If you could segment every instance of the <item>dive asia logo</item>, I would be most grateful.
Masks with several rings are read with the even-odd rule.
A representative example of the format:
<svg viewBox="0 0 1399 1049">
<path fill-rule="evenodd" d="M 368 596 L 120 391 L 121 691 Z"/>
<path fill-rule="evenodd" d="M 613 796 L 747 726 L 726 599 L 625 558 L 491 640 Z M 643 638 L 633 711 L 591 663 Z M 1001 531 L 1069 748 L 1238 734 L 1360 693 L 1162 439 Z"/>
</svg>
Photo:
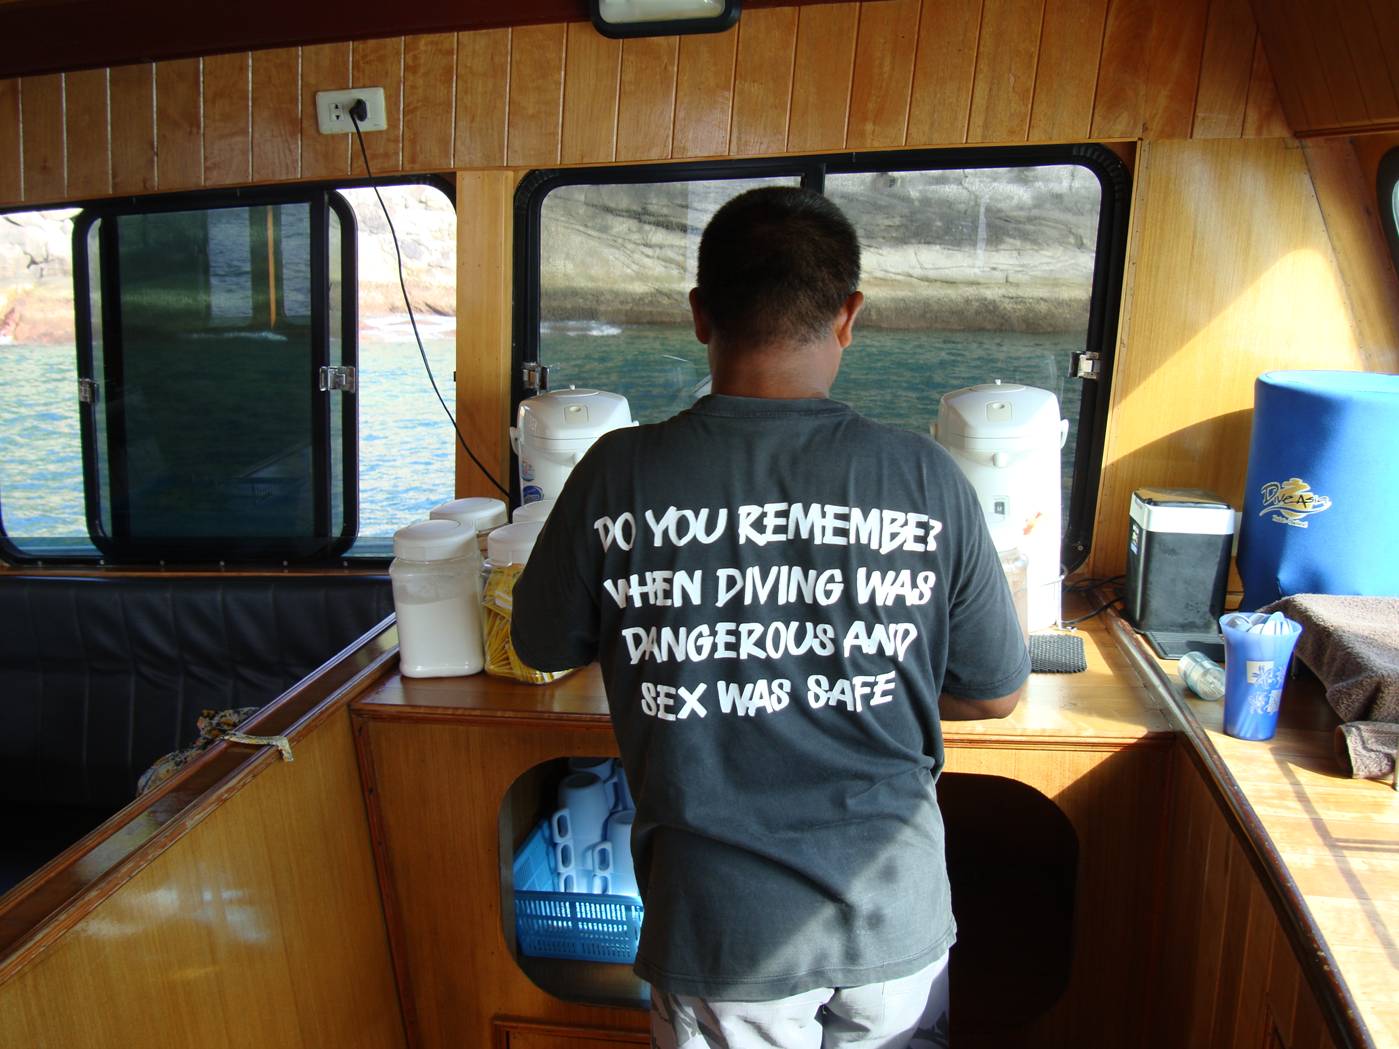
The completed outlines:
<svg viewBox="0 0 1399 1049">
<path fill-rule="evenodd" d="M 1263 507 L 1258 516 L 1269 516 L 1270 521 L 1304 529 L 1309 526 L 1307 518 L 1330 508 L 1332 504 L 1331 498 L 1313 491 L 1308 483 L 1296 476 L 1284 482 L 1267 482 L 1261 488 Z"/>
</svg>

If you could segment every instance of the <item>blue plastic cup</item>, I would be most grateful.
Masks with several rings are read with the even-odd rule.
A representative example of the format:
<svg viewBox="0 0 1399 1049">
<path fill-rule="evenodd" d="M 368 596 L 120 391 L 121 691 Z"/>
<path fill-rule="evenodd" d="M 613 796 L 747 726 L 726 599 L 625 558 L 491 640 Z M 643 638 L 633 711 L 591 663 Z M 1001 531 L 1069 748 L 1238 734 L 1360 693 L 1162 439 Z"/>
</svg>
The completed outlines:
<svg viewBox="0 0 1399 1049">
<path fill-rule="evenodd" d="M 1276 731 L 1282 693 L 1294 647 L 1301 632 L 1301 625 L 1276 613 L 1271 617 L 1262 613 L 1229 613 L 1219 619 L 1225 646 L 1224 732 L 1239 739 L 1260 741 L 1272 738 Z M 1264 623 L 1269 623 L 1270 632 L 1255 632 Z"/>
</svg>

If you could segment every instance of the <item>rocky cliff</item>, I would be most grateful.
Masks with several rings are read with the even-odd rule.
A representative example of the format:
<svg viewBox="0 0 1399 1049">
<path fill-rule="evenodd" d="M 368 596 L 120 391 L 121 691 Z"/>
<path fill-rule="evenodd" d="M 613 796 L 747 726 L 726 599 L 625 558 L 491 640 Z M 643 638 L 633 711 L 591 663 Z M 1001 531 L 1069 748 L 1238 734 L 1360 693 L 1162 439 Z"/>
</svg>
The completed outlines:
<svg viewBox="0 0 1399 1049">
<path fill-rule="evenodd" d="M 845 175 L 829 177 L 826 190 L 854 222 L 863 244 L 864 325 L 896 329 L 1060 331 L 1081 329 L 1085 323 L 1095 254 L 1099 191 L 1095 177 L 1083 168 L 1062 167 Z M 714 210 L 736 189 L 731 182 L 564 187 L 552 193 L 543 204 L 541 310 L 544 321 L 686 324 L 699 235 Z M 0 214 L 0 342 L 59 342 L 73 339 L 71 243 L 73 210 Z M 386 187 L 415 306 L 426 314 L 453 315 L 457 274 L 455 219 L 439 192 L 427 186 Z M 369 190 L 345 191 L 356 212 L 359 235 L 359 304 L 362 319 L 402 313 L 393 249 L 383 217 Z"/>
</svg>

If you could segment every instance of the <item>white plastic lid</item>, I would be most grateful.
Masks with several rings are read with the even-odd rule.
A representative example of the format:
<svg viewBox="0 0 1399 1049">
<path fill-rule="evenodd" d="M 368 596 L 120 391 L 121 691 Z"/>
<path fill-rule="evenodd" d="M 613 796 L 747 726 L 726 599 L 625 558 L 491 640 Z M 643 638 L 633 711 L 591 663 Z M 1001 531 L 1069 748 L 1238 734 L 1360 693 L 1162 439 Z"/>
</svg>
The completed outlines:
<svg viewBox="0 0 1399 1049">
<path fill-rule="evenodd" d="M 394 533 L 394 551 L 396 557 L 416 561 L 438 561 L 464 555 L 476 538 L 471 531 L 456 521 L 438 519 L 419 522 L 400 529 Z"/>
<path fill-rule="evenodd" d="M 632 419 L 626 397 L 618 394 L 590 389 L 567 389 L 546 392 L 520 402 L 518 414 L 518 427 L 522 436 L 545 440 L 568 439 L 592 440 L 606 432 L 632 425 Z"/>
<path fill-rule="evenodd" d="M 428 516 L 432 519 L 442 519 L 455 521 L 478 534 L 506 524 L 508 519 L 506 505 L 502 500 L 488 497 L 467 497 L 442 504 L 433 509 Z"/>
<path fill-rule="evenodd" d="M 528 503 L 514 510 L 513 523 L 543 522 L 547 518 L 553 507 L 556 500 L 552 498 L 547 498 Z"/>
<path fill-rule="evenodd" d="M 498 528 L 490 533 L 487 540 L 487 557 L 494 565 L 513 564 L 525 564 L 544 525 L 542 521 L 511 524 Z"/>
<path fill-rule="evenodd" d="M 1051 391 L 1010 383 L 993 383 L 973 386 L 948 392 L 940 400 L 936 428 L 938 442 L 946 444 L 949 439 L 992 439 L 1011 440 L 1029 437 L 1059 442 L 1060 416 L 1057 399 Z"/>
</svg>

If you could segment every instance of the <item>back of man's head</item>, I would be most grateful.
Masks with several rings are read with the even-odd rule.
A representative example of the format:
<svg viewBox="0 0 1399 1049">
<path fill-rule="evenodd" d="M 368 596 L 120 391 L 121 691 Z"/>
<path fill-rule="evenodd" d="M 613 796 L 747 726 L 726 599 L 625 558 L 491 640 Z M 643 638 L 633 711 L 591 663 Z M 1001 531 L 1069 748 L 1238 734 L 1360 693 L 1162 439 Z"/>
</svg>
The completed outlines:
<svg viewBox="0 0 1399 1049">
<path fill-rule="evenodd" d="M 725 347 L 750 349 L 773 343 L 805 344 L 828 335 L 832 321 L 859 286 L 860 250 L 855 231 L 840 209 L 820 193 L 795 187 L 765 187 L 744 192 L 720 208 L 704 231 L 699 250 L 697 290 L 701 306 Z"/>
</svg>

